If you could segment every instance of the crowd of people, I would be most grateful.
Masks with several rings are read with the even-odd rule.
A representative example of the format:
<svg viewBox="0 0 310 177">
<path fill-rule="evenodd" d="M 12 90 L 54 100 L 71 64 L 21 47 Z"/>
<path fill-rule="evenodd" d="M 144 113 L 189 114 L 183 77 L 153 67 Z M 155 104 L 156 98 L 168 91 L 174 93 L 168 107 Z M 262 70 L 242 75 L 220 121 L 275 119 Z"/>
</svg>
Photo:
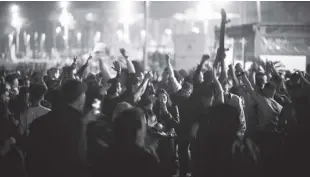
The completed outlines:
<svg viewBox="0 0 310 177">
<path fill-rule="evenodd" d="M 100 73 L 94 74 L 86 71 L 91 56 L 81 68 L 76 67 L 77 58 L 73 58 L 73 64 L 62 68 L 52 67 L 45 74 L 41 71 L 1 71 L 0 92 L 0 175 L 4 177 L 120 177 L 128 176 L 142 177 L 188 177 L 243 177 L 305 176 L 310 175 L 306 165 L 309 158 L 309 147 L 308 143 L 309 133 L 310 66 L 306 67 L 308 72 L 280 73 L 271 61 L 263 66 L 254 61 L 250 70 L 245 71 L 240 64 L 225 66 L 225 51 L 218 51 L 214 61 L 207 55 L 203 55 L 201 61 L 192 73 L 174 70 L 169 55 L 166 56 L 166 68 L 160 77 L 158 73 L 145 71 L 132 62 L 125 49 L 120 49 L 126 67 L 122 67 L 119 61 L 115 61 L 111 67 L 117 73 L 115 78 L 109 78 L 103 66 Z M 99 59 L 99 66 L 104 62 Z"/>
</svg>

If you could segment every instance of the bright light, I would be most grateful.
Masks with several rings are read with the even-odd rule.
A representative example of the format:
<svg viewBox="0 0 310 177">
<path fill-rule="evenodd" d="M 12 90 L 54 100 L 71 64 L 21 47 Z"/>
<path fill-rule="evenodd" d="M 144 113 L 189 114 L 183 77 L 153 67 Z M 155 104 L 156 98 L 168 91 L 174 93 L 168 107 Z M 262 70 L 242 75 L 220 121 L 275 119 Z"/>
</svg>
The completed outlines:
<svg viewBox="0 0 310 177">
<path fill-rule="evenodd" d="M 152 46 L 156 46 L 157 45 L 156 41 L 152 40 L 150 42 L 151 47 Z"/>
<path fill-rule="evenodd" d="M 42 33 L 41 35 L 41 39 L 43 42 L 46 38 L 46 37 L 45 33 Z"/>
<path fill-rule="evenodd" d="M 59 25 L 56 29 L 56 33 L 59 34 L 61 31 L 62 30 L 60 26 Z"/>
<path fill-rule="evenodd" d="M 19 9 L 19 6 L 18 6 L 14 4 L 14 5 L 11 6 L 11 12 L 14 13 L 18 13 Z"/>
<path fill-rule="evenodd" d="M 64 9 L 68 8 L 69 4 L 69 2 L 65 1 L 60 1 L 59 4 L 60 2 L 60 7 Z"/>
<path fill-rule="evenodd" d="M 38 37 L 38 32 L 35 32 L 34 35 L 35 41 Z"/>
<path fill-rule="evenodd" d="M 199 1 L 199 3 L 198 3 L 196 11 L 197 12 L 196 16 L 197 14 L 197 19 L 203 20 L 204 19 L 207 17 L 208 17 L 209 13 L 211 13 L 212 12 L 211 7 L 211 6 L 210 2 L 206 1 Z"/>
<path fill-rule="evenodd" d="M 69 37 L 64 35 L 63 38 L 65 40 L 69 39 L 67 38 Z"/>
<path fill-rule="evenodd" d="M 68 9 L 63 9 L 63 10 L 59 18 L 59 20 L 62 25 L 62 26 L 66 26 L 67 25 L 71 22 L 73 22 L 73 16 L 66 10 Z"/>
<path fill-rule="evenodd" d="M 144 39 L 146 35 L 146 34 L 145 30 L 141 30 L 140 35 L 142 36 L 140 37 Z"/>
<path fill-rule="evenodd" d="M 10 41 L 13 40 L 14 36 L 13 33 L 10 33 L 8 36 Z"/>
<path fill-rule="evenodd" d="M 119 40 L 122 40 L 124 36 L 123 37 L 123 33 L 122 30 L 118 30 L 117 29 L 116 34 Z"/>
<path fill-rule="evenodd" d="M 14 15 L 12 19 L 11 24 L 14 28 L 20 28 L 22 25 L 22 20 L 17 14 L 15 15 Z"/>
<path fill-rule="evenodd" d="M 185 18 L 184 14 L 180 13 L 178 13 L 174 15 L 174 17 L 176 20 L 183 21 Z"/>
<path fill-rule="evenodd" d="M 81 32 L 78 32 L 77 35 L 77 40 L 80 41 L 81 40 L 81 36 L 82 36 Z"/>
<path fill-rule="evenodd" d="M 127 0 L 123 1 L 120 1 L 119 8 L 120 8 L 119 10 L 121 14 L 120 15 L 120 22 L 122 23 L 131 24 L 133 22 L 132 11 L 132 6 L 131 1 Z"/>
<path fill-rule="evenodd" d="M 192 30 L 193 33 L 199 34 L 200 32 L 199 28 L 197 27 L 193 27 Z"/>
<path fill-rule="evenodd" d="M 171 35 L 172 34 L 172 30 L 170 29 L 165 29 L 165 33 L 168 35 Z"/>
<path fill-rule="evenodd" d="M 101 36 L 101 32 L 97 31 L 99 32 L 96 32 L 94 39 L 96 43 L 97 42 L 100 40 Z"/>
<path fill-rule="evenodd" d="M 87 13 L 86 16 L 86 20 L 89 21 L 93 21 L 93 15 L 90 11 L 90 13 Z"/>
<path fill-rule="evenodd" d="M 30 36 L 31 38 L 30 34 L 27 34 L 26 41 L 27 39 L 27 44 L 30 40 Z"/>
<path fill-rule="evenodd" d="M 212 3 L 215 7 L 219 8 L 223 8 L 228 2 L 229 1 L 221 0 L 216 0 L 218 1 L 213 1 Z"/>
<path fill-rule="evenodd" d="M 278 50 L 282 49 L 281 48 L 281 47 L 277 45 L 276 48 Z"/>
</svg>

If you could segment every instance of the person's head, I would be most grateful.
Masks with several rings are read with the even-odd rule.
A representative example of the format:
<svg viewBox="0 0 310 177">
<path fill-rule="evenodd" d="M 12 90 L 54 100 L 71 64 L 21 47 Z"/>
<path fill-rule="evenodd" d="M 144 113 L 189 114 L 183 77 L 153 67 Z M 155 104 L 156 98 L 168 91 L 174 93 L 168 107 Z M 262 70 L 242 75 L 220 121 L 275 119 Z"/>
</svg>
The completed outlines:
<svg viewBox="0 0 310 177">
<path fill-rule="evenodd" d="M 146 95 L 142 96 L 142 97 L 139 103 L 139 107 L 148 109 L 152 110 L 153 107 L 155 102 L 155 96 L 153 95 Z"/>
<path fill-rule="evenodd" d="M 67 80 L 63 85 L 61 89 L 61 90 L 65 104 L 69 105 L 76 109 L 80 111 L 83 111 L 85 104 L 85 102 L 87 86 L 81 82 L 77 80 Z"/>
<path fill-rule="evenodd" d="M 193 90 L 193 85 L 187 82 L 184 82 L 182 86 L 182 87 L 181 91 L 187 95 L 188 96 L 190 96 L 192 94 Z"/>
<path fill-rule="evenodd" d="M 292 85 L 294 85 L 298 84 L 300 77 L 298 73 L 296 72 L 292 74 L 290 78 L 290 81 Z"/>
<path fill-rule="evenodd" d="M 270 82 L 266 83 L 263 89 L 263 91 L 264 95 L 268 98 L 273 98 L 276 92 L 277 86 L 273 83 Z"/>
<path fill-rule="evenodd" d="M 166 90 L 162 89 L 159 89 L 157 93 L 157 101 L 160 103 L 162 103 L 168 106 L 171 106 L 172 105 L 169 95 Z"/>
<path fill-rule="evenodd" d="M 225 80 L 227 81 L 224 81 L 222 85 L 223 85 L 223 89 L 225 93 L 229 92 L 229 91 L 232 87 L 232 85 L 229 80 Z"/>
<path fill-rule="evenodd" d="M 110 87 L 107 91 L 108 96 L 109 95 L 113 95 L 118 96 L 122 91 L 121 83 L 119 79 L 113 78 L 115 79 L 111 79 L 107 82 L 111 85 Z"/>
<path fill-rule="evenodd" d="M 58 68 L 54 67 L 49 70 L 48 71 L 48 75 L 50 79 L 58 79 L 60 75 L 60 72 Z"/>
<path fill-rule="evenodd" d="M 31 83 L 29 78 L 25 78 L 24 81 L 25 82 L 24 85 L 25 87 L 30 88 Z"/>
<path fill-rule="evenodd" d="M 13 88 L 11 89 L 15 88 L 18 88 L 19 84 L 18 77 L 16 74 L 11 74 L 6 77 L 6 82 Z"/>
<path fill-rule="evenodd" d="M 255 81 L 257 82 L 255 82 L 258 87 L 262 89 L 263 87 L 264 89 L 264 86 L 267 82 L 267 77 L 264 73 L 260 72 L 257 72 L 255 76 Z"/>
<path fill-rule="evenodd" d="M 10 88 L 8 88 L 8 85 L 4 83 L 0 83 L 0 97 L 1 95 L 0 99 L 1 97 L 1 102 L 7 102 L 9 99 L 9 92 Z"/>
<path fill-rule="evenodd" d="M 132 108 L 132 105 L 126 102 L 120 102 L 122 103 L 118 103 L 113 113 L 112 117 L 112 121 L 113 121 L 118 117 L 120 116 L 122 112 L 128 109 Z"/>
<path fill-rule="evenodd" d="M 136 92 L 142 81 L 141 80 L 140 81 L 138 77 L 134 76 L 130 77 L 129 77 L 126 83 L 126 86 L 127 90 L 133 93 Z"/>
<path fill-rule="evenodd" d="M 114 135 L 114 145 L 126 148 L 127 145 L 127 147 L 136 146 L 136 145 L 141 147 L 144 146 L 144 142 L 146 135 L 146 120 L 144 114 L 142 110 L 138 108 L 131 108 L 122 112 L 114 121 L 113 133 Z"/>
<path fill-rule="evenodd" d="M 44 98 L 45 93 L 47 92 L 47 88 L 44 85 L 40 84 L 32 84 L 29 89 L 30 97 L 31 102 L 34 103 L 40 103 Z"/>
</svg>

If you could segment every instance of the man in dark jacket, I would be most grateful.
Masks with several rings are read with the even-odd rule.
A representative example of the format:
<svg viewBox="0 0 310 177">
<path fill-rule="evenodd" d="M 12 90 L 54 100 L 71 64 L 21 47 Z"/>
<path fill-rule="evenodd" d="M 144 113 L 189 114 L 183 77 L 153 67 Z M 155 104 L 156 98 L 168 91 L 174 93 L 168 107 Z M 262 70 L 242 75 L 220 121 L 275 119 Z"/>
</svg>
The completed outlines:
<svg viewBox="0 0 310 177">
<path fill-rule="evenodd" d="M 26 164 L 28 175 L 32 177 L 67 177 L 71 176 L 78 177 L 83 177 L 87 176 L 86 151 L 86 123 L 84 123 L 82 111 L 84 107 L 86 86 L 78 80 L 69 80 L 61 87 L 61 94 L 65 104 L 62 108 L 54 109 L 52 111 L 45 115 L 36 119 L 32 124 L 30 128 L 27 151 Z"/>
</svg>

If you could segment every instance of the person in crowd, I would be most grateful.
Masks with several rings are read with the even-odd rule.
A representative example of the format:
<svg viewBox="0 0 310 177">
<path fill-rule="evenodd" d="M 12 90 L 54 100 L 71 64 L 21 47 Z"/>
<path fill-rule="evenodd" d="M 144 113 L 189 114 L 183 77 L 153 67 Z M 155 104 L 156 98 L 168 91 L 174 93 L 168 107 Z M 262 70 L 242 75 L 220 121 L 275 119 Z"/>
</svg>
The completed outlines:
<svg viewBox="0 0 310 177">
<path fill-rule="evenodd" d="M 172 103 L 169 94 L 163 89 L 159 89 L 157 93 L 157 100 L 154 106 L 154 112 L 156 116 L 158 123 L 159 123 L 164 126 L 163 127 L 163 131 L 172 136 L 171 138 L 163 138 L 159 141 L 159 145 L 157 151 L 163 170 L 166 174 L 164 175 L 171 176 L 177 173 L 177 156 L 175 140 L 175 130 L 180 121 L 178 107 Z"/>
<path fill-rule="evenodd" d="M 181 81 L 180 83 L 177 79 L 171 63 L 171 59 L 169 55 L 166 55 L 167 68 L 165 69 L 163 73 L 161 82 L 156 86 L 159 88 L 164 89 L 170 94 L 176 93 L 176 92 L 182 88 Z M 179 77 L 179 74 L 178 75 Z"/>
<path fill-rule="evenodd" d="M 26 177 L 26 173 L 24 163 L 24 155 L 21 150 L 20 146 L 22 141 L 22 137 L 20 133 L 18 128 L 18 124 L 13 117 L 8 107 L 9 94 L 9 90 L 7 89 L 5 84 L 1 83 L 0 86 L 0 170 L 0 176 L 17 177 Z"/>
<path fill-rule="evenodd" d="M 83 112 L 85 104 L 85 93 L 87 88 L 86 85 L 79 81 L 75 80 L 68 80 L 63 85 L 61 89 L 61 95 L 65 104 L 63 107 L 52 111 L 36 119 L 35 120 L 30 127 L 27 150 L 26 162 L 28 175 L 34 177 L 44 176 L 48 177 L 51 176 L 65 177 L 70 176 L 83 177 L 87 176 L 87 172 L 86 153 L 87 155 L 86 129 L 87 123 L 84 118 Z"/>
<path fill-rule="evenodd" d="M 196 138 L 194 147 L 192 152 L 195 157 L 193 160 L 193 176 L 197 177 L 216 176 L 220 177 L 231 176 L 259 176 L 259 156 L 258 149 L 252 141 L 248 139 L 242 143 L 236 133 L 239 131 L 240 122 L 238 110 L 234 107 L 227 104 L 218 104 L 211 107 L 208 113 L 201 117 L 200 126 Z M 235 146 L 236 142 L 240 146 Z"/>
<path fill-rule="evenodd" d="M 189 104 L 190 104 L 189 100 L 190 96 L 192 93 L 193 88 L 192 84 L 186 82 L 182 84 L 182 89 L 180 90 L 175 94 L 171 97 L 173 103 L 177 105 L 179 109 L 180 118 L 180 122 L 178 126 L 176 127 L 177 139 L 178 148 L 179 160 L 180 167 L 179 170 L 179 175 L 183 177 L 189 173 L 190 173 L 190 156 L 189 149 L 191 138 L 191 124 L 192 126 L 194 120 L 191 114 L 188 109 Z"/>
<path fill-rule="evenodd" d="M 30 105 L 28 109 L 23 113 L 25 113 L 20 119 L 22 128 L 23 128 L 22 134 L 26 134 L 27 136 L 29 129 L 30 125 L 35 119 L 44 115 L 51 111 L 51 110 L 42 106 L 41 103 L 44 99 L 44 96 L 47 90 L 45 86 L 41 84 L 32 84 L 29 90 L 30 96 L 30 100 L 29 98 Z"/>
<path fill-rule="evenodd" d="M 115 119 L 113 130 L 113 140 L 111 145 L 103 156 L 97 162 L 93 169 L 93 177 L 109 176 L 112 177 L 128 176 L 145 177 L 157 177 L 161 175 L 159 164 L 155 157 L 145 150 L 144 145 L 144 141 L 146 134 L 146 121 L 144 116 L 143 111 L 138 108 L 130 108 L 121 113 L 120 116 Z"/>
</svg>

